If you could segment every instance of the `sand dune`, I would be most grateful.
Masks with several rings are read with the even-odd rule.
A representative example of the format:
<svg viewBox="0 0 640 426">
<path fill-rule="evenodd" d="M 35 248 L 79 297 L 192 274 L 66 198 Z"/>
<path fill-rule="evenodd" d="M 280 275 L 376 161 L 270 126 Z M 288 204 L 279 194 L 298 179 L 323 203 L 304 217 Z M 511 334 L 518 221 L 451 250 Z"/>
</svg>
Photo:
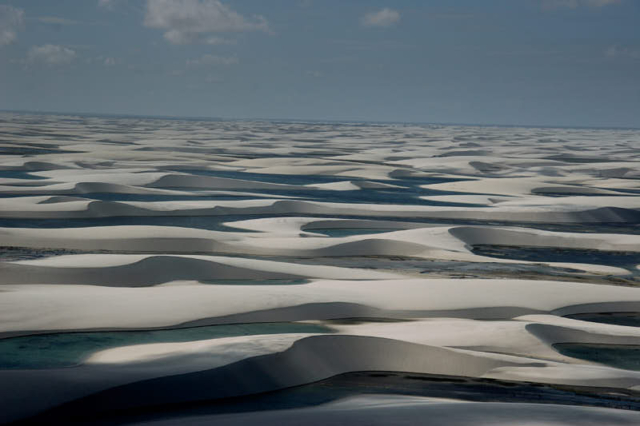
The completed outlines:
<svg viewBox="0 0 640 426">
<path fill-rule="evenodd" d="M 193 121 L 3 114 L 0 147 L 0 423 L 32 418 L 35 422 L 131 424 L 327 424 L 415 424 L 427 418 L 434 424 L 518 424 L 523 418 L 540 425 L 637 424 L 640 407 L 640 195 L 640 133 L 635 131 L 444 126 Z M 341 387 L 335 384 L 355 373 L 367 378 Z"/>
</svg>

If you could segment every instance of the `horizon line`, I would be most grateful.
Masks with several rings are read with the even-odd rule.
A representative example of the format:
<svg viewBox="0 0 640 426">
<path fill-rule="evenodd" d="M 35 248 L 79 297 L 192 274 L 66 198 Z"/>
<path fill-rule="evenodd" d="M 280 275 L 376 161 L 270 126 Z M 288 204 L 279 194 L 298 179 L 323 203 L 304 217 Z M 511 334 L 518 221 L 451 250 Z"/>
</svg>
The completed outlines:
<svg viewBox="0 0 640 426">
<path fill-rule="evenodd" d="M 121 113 L 80 112 L 68 111 L 45 111 L 23 110 L 0 109 L 0 113 L 7 113 L 41 115 L 77 116 L 125 118 L 139 118 L 165 120 L 208 121 L 253 121 L 303 123 L 368 124 L 373 125 L 377 124 L 386 125 L 393 124 L 404 125 L 482 127 L 538 128 L 547 129 L 578 129 L 601 130 L 640 130 L 640 127 L 618 126 L 596 126 L 574 125 L 514 124 L 484 123 L 444 122 L 395 121 L 393 120 L 385 121 L 373 120 L 351 119 L 273 118 L 263 118 L 259 117 L 249 118 L 237 118 L 202 116 L 164 115 Z"/>
</svg>

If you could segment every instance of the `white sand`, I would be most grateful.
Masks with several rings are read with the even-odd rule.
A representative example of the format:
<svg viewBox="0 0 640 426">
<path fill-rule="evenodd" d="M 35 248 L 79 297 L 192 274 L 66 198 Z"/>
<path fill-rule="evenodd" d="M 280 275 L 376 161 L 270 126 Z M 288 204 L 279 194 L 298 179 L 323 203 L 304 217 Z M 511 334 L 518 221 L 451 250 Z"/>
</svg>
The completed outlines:
<svg viewBox="0 0 640 426">
<path fill-rule="evenodd" d="M 611 389 L 622 393 L 640 390 L 640 372 L 560 354 L 554 344 L 640 345 L 640 328 L 568 319 L 565 314 L 640 312 L 639 265 L 592 260 L 584 251 L 617 252 L 640 253 L 640 132 L 556 129 L 278 124 L 243 122 L 192 122 L 88 118 L 65 122 L 50 116 L 29 117 L 1 113 L 0 171 L 0 308 L 0 346 L 12 337 L 54 332 L 168 329 L 204 325 L 299 321 L 328 328 L 329 333 L 303 332 L 123 344 L 92 351 L 77 367 L 16 369 L 0 363 L 0 422 L 19 420 L 78 400 L 109 410 L 241 396 L 307 384 L 354 371 L 392 371 Z M 324 424 L 333 423 L 366 424 L 415 423 L 428 417 L 432 424 L 514 424 L 567 425 L 640 423 L 637 412 L 591 407 L 430 399 L 397 395 L 361 395 L 314 407 L 181 418 L 181 424 Z M 538 261 L 482 256 L 473 250 L 477 244 L 548 250 L 548 257 Z M 19 361 L 56 349 L 23 340 Z M 171 424 L 176 419 L 151 418 L 147 424 Z M 327 321 L 352 318 L 381 318 L 387 321 Z M 47 147 L 53 152 L 13 152 Z M 562 253 L 575 253 L 570 262 L 563 261 Z M 25 127 L 37 127 L 38 133 L 22 132 Z"/>
</svg>

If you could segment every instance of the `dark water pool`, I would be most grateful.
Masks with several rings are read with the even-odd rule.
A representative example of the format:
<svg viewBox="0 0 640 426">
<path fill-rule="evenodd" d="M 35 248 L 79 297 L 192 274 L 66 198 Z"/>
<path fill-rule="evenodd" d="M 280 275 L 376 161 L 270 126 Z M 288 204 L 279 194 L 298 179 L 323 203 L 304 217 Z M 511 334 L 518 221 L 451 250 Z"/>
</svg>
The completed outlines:
<svg viewBox="0 0 640 426">
<path fill-rule="evenodd" d="M 616 390 L 615 395 L 600 388 L 581 387 L 578 392 L 570 388 L 550 385 L 448 376 L 382 371 L 367 371 L 342 374 L 317 382 L 270 392 L 220 400 L 169 404 L 122 411 L 114 410 L 110 402 L 114 396 L 118 397 L 118 390 L 105 392 L 92 399 L 83 399 L 41 414 L 32 419 L 34 424 L 101 424 L 118 425 L 138 423 L 157 419 L 172 424 L 183 424 L 198 416 L 217 415 L 234 413 L 294 409 L 313 407 L 352 397 L 374 397 L 378 395 L 402 397 L 442 398 L 474 402 L 529 403 L 537 404 L 546 403 L 640 410 L 640 401 L 632 391 Z"/>
<path fill-rule="evenodd" d="M 556 350 L 563 355 L 584 360 L 595 362 L 617 368 L 632 370 L 640 370 L 640 345 L 619 345 L 597 344 L 575 343 L 559 343 L 552 345 Z"/>
<path fill-rule="evenodd" d="M 193 193 L 189 195 L 150 194 L 107 193 L 84 193 L 86 194 L 72 195 L 73 196 L 80 196 L 85 198 L 103 201 L 140 201 L 144 202 L 167 201 L 176 201 L 183 200 L 187 201 L 204 200 L 251 200 L 259 197 L 249 196 L 241 193 L 235 194 L 214 194 L 200 195 L 197 193 Z"/>
<path fill-rule="evenodd" d="M 387 189 L 383 190 L 375 189 L 363 189 L 344 191 L 336 191 L 311 188 L 302 186 L 292 189 L 261 189 L 257 190 L 247 189 L 238 190 L 224 189 L 225 194 L 201 194 L 191 188 L 177 187 L 169 188 L 192 193 L 187 195 L 110 193 L 85 193 L 77 194 L 69 193 L 65 194 L 35 191 L 30 194 L 20 194 L 10 193 L 0 194 L 0 198 L 15 198 L 23 196 L 64 196 L 81 197 L 94 200 L 109 201 L 141 201 L 145 202 L 191 200 L 247 200 L 273 197 L 274 199 L 285 198 L 307 201 L 359 204 L 419 205 L 461 207 L 488 207 L 483 204 L 460 203 L 444 201 L 437 201 L 421 199 L 420 196 L 436 195 L 447 195 L 445 192 L 425 189 L 405 188 Z M 258 193 L 263 197 L 258 197 L 246 194 L 247 192 Z M 34 176 L 31 180 L 39 179 Z M 30 179 L 26 177 L 22 179 Z"/>
<path fill-rule="evenodd" d="M 32 248 L 20 247 L 10 247 L 0 246 L 0 262 L 30 260 L 47 257 L 82 253 L 80 251 L 61 249 Z"/>
<path fill-rule="evenodd" d="M 0 170 L 0 178 L 12 179 L 35 180 L 42 180 L 47 178 L 45 178 L 37 175 L 33 175 L 28 172 L 19 170 Z"/>
<path fill-rule="evenodd" d="M 25 156 L 47 154 L 63 154 L 80 153 L 80 151 L 67 151 L 53 148 L 49 149 L 41 148 L 24 147 L 14 146 L 2 146 L 0 149 L 0 155 L 8 155 Z"/>
<path fill-rule="evenodd" d="M 619 267 L 628 269 L 634 272 L 638 271 L 635 266 L 640 264 L 640 253 L 636 252 L 610 251 L 540 247 L 500 246 L 502 245 L 476 245 L 471 249 L 474 253 L 479 255 L 498 258 L 538 262 L 554 262 L 595 264 Z"/>
<path fill-rule="evenodd" d="M 583 313 L 566 315 L 565 317 L 578 320 L 607 324 L 627 326 L 640 327 L 640 312 L 604 312 L 602 313 Z"/>
<path fill-rule="evenodd" d="M 176 169 L 177 172 L 203 176 L 208 176 L 241 180 L 292 185 L 304 185 L 324 183 L 332 183 L 350 179 L 342 176 L 320 175 L 300 175 L 278 174 L 272 174 L 254 173 L 242 171 L 222 170 L 192 169 Z"/>
<path fill-rule="evenodd" d="M 173 171 L 184 173 L 207 176 L 219 177 L 244 180 L 293 185 L 304 185 L 341 182 L 346 180 L 353 181 L 364 180 L 382 183 L 390 183 L 396 185 L 403 185 L 412 186 L 469 180 L 465 178 L 455 178 L 420 176 L 404 176 L 393 172 L 390 176 L 393 180 L 388 180 L 366 179 L 346 176 L 324 175 L 306 175 L 256 173 L 243 171 L 221 170 L 193 169 L 177 169 Z"/>
<path fill-rule="evenodd" d="M 200 229 L 240 232 L 253 232 L 224 226 L 224 223 L 246 220 L 255 219 L 257 215 L 247 214 L 227 214 L 210 216 L 120 216 L 100 218 L 44 219 L 0 218 L 0 227 L 14 228 L 18 227 L 33 228 L 71 228 L 95 226 L 146 225 L 184 227 Z M 303 217 L 341 219 L 356 219 L 371 218 L 382 221 L 397 221 L 422 224 L 447 226 L 452 225 L 513 226 L 562 232 L 635 234 L 640 234 L 640 226 L 634 224 L 614 223 L 584 224 L 551 224 L 493 221 L 468 220 L 409 217 L 383 216 L 370 217 L 366 214 L 358 215 L 334 215 L 297 213 L 293 214 L 279 214 L 270 215 L 266 214 L 259 214 L 261 218 L 286 217 Z M 498 254 L 498 249 L 493 251 Z"/>
<path fill-rule="evenodd" d="M 306 185 L 332 183 L 350 181 L 361 181 L 366 179 L 345 176 L 266 174 L 239 171 L 190 169 L 183 169 L 174 171 L 191 174 L 260 182 L 297 186 L 297 188 L 269 189 L 261 189 L 259 193 L 278 195 L 284 195 L 306 200 L 343 203 L 366 203 L 420 205 L 433 205 L 485 207 L 481 204 L 473 204 L 441 202 L 420 199 L 419 196 L 456 194 L 451 192 L 433 190 L 421 188 L 421 185 L 458 181 L 463 179 L 436 177 L 393 177 L 393 180 L 366 180 L 379 183 L 389 183 L 399 186 L 398 188 L 382 188 L 378 189 L 368 188 L 346 191 L 337 191 L 311 187 Z"/>
</svg>

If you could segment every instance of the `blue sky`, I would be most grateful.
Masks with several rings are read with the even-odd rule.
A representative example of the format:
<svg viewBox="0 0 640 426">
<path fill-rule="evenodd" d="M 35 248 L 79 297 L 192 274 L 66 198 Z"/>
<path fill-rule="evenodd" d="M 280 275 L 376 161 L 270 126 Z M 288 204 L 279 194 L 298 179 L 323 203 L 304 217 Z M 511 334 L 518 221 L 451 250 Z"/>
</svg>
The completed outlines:
<svg viewBox="0 0 640 426">
<path fill-rule="evenodd" d="M 147 0 L 0 0 L 0 109 L 42 111 L 239 118 L 274 118 L 496 124 L 517 124 L 610 127 L 640 127 L 640 0 Z"/>
</svg>

